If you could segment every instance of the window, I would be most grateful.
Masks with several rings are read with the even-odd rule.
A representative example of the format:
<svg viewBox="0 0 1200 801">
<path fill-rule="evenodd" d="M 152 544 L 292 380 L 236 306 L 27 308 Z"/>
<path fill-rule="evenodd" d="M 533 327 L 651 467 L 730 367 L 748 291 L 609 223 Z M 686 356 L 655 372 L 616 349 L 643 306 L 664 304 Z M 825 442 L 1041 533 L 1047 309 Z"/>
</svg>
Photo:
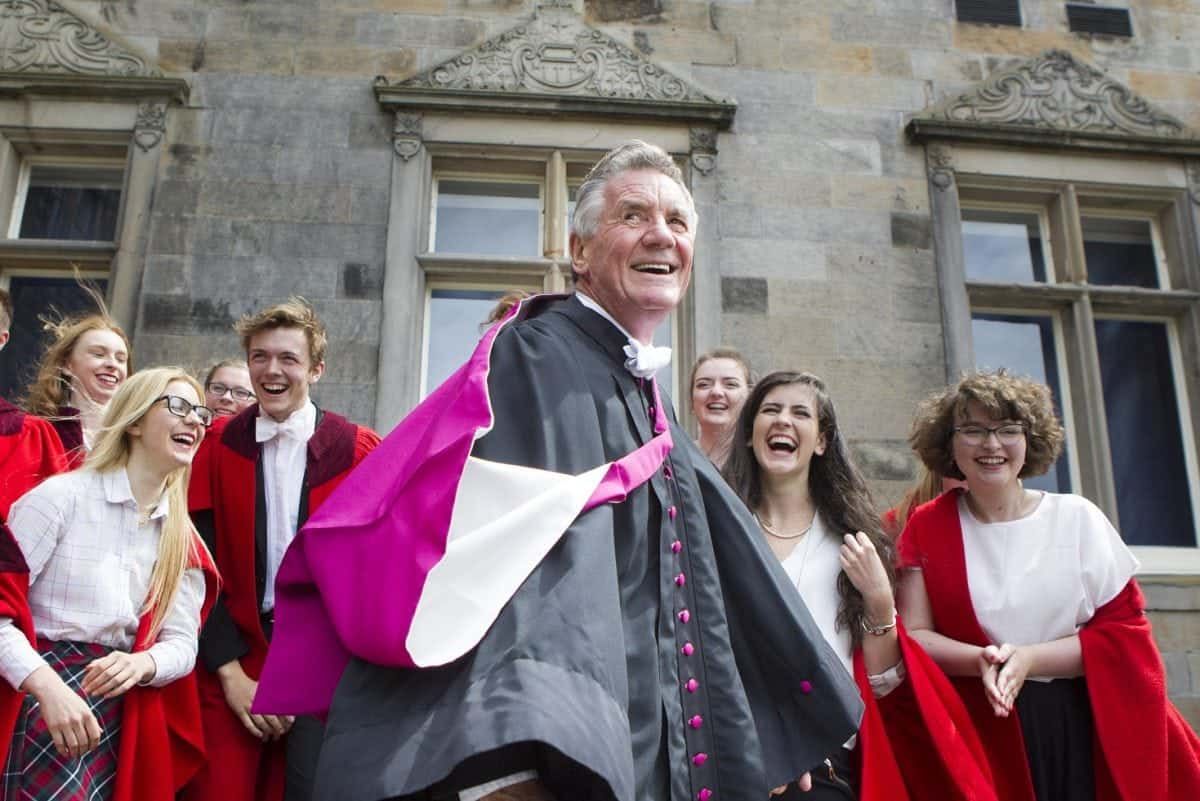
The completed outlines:
<svg viewBox="0 0 1200 801">
<path fill-rule="evenodd" d="M 112 163 L 99 160 L 50 161 L 30 157 L 23 164 L 8 235 L 9 238 L 111 242 L 115 239 L 124 174 L 124 163 Z"/>
<path fill-rule="evenodd" d="M 1132 20 L 1128 9 L 1101 6 L 1088 3 L 1066 3 L 1066 10 L 1069 29 L 1073 32 L 1125 37 L 1133 37 Z"/>
<path fill-rule="evenodd" d="M 956 0 L 955 4 L 957 20 L 961 22 L 1018 26 L 1022 24 L 1019 0 Z"/>
<path fill-rule="evenodd" d="M 434 156 L 432 177 L 427 251 L 419 257 L 426 279 L 420 395 L 424 397 L 446 379 L 472 352 L 499 297 L 515 289 L 526 292 L 563 291 L 570 286 L 569 229 L 579 186 L 598 154 L 585 152 L 514 150 L 503 158 L 482 159 L 448 150 Z M 664 322 L 655 334 L 655 344 L 670 346 L 675 339 L 673 317 Z M 659 379 L 674 397 L 675 376 L 664 373 Z"/>
<path fill-rule="evenodd" d="M 1196 548 L 1199 539 L 1200 481 L 1195 450 L 1186 352 L 1195 353 L 1195 344 L 1185 333 L 1197 312 L 1195 276 L 1186 266 L 1188 202 L 1183 192 L 1157 188 L 963 175 L 959 177 L 960 227 L 974 361 L 978 367 L 1002 367 L 1049 384 L 1068 433 L 1065 453 L 1049 474 L 1026 484 L 1051 491 L 1078 491 L 1101 503 L 1131 545 Z"/>
</svg>

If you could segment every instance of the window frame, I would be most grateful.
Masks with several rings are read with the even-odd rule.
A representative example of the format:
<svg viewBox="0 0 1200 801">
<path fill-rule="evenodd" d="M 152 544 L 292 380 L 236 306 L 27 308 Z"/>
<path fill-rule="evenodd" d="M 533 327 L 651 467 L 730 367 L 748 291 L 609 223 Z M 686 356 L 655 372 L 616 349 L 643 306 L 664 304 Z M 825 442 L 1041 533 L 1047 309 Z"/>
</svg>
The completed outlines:
<svg viewBox="0 0 1200 801">
<path fill-rule="evenodd" d="M 1189 358 L 1200 352 L 1200 275 L 1195 207 L 1184 164 L 1168 158 L 1135 158 L 1106 169 L 1113 161 L 1097 154 L 1028 149 L 1017 152 L 994 147 L 950 145 L 936 140 L 927 143 L 939 281 L 942 288 L 948 380 L 975 364 L 971 328 L 972 314 L 1050 315 L 1054 323 L 1065 424 L 1068 431 L 1072 491 L 1087 496 L 1119 525 L 1107 420 L 1103 400 L 1095 322 L 1100 319 L 1125 319 L 1165 323 L 1191 499 L 1195 546 L 1132 546 L 1146 574 L 1200 574 L 1200 461 L 1197 431 L 1200 426 L 1200 385 L 1185 369 Z M 1044 207 L 1050 230 L 1042 232 L 1048 274 L 1057 277 L 1057 283 L 999 284 L 967 278 L 961 228 L 963 209 L 1029 210 Z M 1083 217 L 1149 220 L 1160 288 L 1086 284 L 1083 248 Z"/>
</svg>

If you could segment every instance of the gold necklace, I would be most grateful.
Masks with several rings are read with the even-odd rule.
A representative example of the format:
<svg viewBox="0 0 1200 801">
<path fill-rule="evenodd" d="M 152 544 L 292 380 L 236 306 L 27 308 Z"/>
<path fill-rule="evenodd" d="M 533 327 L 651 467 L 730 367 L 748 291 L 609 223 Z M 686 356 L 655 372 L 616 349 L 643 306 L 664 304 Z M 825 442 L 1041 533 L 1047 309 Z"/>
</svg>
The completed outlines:
<svg viewBox="0 0 1200 801">
<path fill-rule="evenodd" d="M 791 533 L 782 533 L 777 531 L 765 520 L 756 513 L 753 514 L 756 520 L 765 533 L 780 540 L 794 540 L 802 537 L 809 533 L 813 526 L 813 521 L 810 521 L 809 525 L 799 532 Z"/>
</svg>

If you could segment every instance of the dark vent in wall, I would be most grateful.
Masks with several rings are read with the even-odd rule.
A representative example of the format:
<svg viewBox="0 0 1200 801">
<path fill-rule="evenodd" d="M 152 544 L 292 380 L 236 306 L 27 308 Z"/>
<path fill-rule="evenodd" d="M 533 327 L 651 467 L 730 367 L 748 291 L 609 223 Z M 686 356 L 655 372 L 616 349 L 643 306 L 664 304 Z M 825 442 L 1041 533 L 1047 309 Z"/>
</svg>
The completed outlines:
<svg viewBox="0 0 1200 801">
<path fill-rule="evenodd" d="M 1077 3 L 1067 3 L 1066 8 L 1070 31 L 1077 32 L 1126 37 L 1133 37 L 1132 23 L 1129 8 L 1116 8 Z"/>
<path fill-rule="evenodd" d="M 958 21 L 964 22 L 1021 26 L 1020 0 L 956 0 L 956 17 Z"/>
</svg>

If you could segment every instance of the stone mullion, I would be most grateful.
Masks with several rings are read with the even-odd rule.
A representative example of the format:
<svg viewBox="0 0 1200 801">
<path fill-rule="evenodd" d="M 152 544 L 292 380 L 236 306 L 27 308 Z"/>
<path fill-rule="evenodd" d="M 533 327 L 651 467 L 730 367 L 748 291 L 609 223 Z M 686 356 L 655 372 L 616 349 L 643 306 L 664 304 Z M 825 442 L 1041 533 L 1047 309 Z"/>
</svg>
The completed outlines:
<svg viewBox="0 0 1200 801">
<path fill-rule="evenodd" d="M 699 354 L 720 346 L 723 340 L 721 296 L 721 246 L 719 230 L 719 177 L 717 167 L 717 133 L 714 128 L 703 127 L 690 129 L 689 176 L 690 188 L 699 216 L 694 252 L 691 303 L 684 302 L 677 307 L 677 328 L 679 341 L 675 343 L 675 368 L 679 377 L 677 406 L 679 415 L 686 425 L 692 422 L 690 388 L 686 387 L 689 368 Z"/>
<path fill-rule="evenodd" d="M 142 102 L 139 106 L 128 152 L 122 210 L 117 232 L 117 251 L 113 261 L 111 281 L 108 300 L 111 314 L 127 331 L 134 331 L 143 276 L 149 223 L 159 159 L 163 150 L 161 143 L 165 134 L 167 105 L 165 97 Z"/>
<path fill-rule="evenodd" d="M 1117 501 L 1106 415 L 1095 328 L 1095 317 L 1090 297 L 1085 293 L 1071 307 L 1065 320 L 1068 379 L 1071 385 L 1076 453 L 1079 457 L 1080 473 L 1076 490 L 1092 500 L 1102 509 L 1119 529 Z"/>
<path fill-rule="evenodd" d="M 425 302 L 425 276 L 417 260 L 427 230 L 429 193 L 432 173 L 432 159 L 421 138 L 421 114 L 397 112 L 394 136 L 387 239 L 383 283 L 376 402 L 374 428 L 388 431 L 419 401 Z"/>
<path fill-rule="evenodd" d="M 933 220 L 934 246 L 937 266 L 940 304 L 942 313 L 945 368 L 947 381 L 956 381 L 960 375 L 974 368 L 973 343 L 970 302 L 966 286 L 965 263 L 961 225 L 961 210 L 952 152 L 948 146 L 933 144 L 927 150 L 927 161 L 931 216 Z"/>
</svg>

